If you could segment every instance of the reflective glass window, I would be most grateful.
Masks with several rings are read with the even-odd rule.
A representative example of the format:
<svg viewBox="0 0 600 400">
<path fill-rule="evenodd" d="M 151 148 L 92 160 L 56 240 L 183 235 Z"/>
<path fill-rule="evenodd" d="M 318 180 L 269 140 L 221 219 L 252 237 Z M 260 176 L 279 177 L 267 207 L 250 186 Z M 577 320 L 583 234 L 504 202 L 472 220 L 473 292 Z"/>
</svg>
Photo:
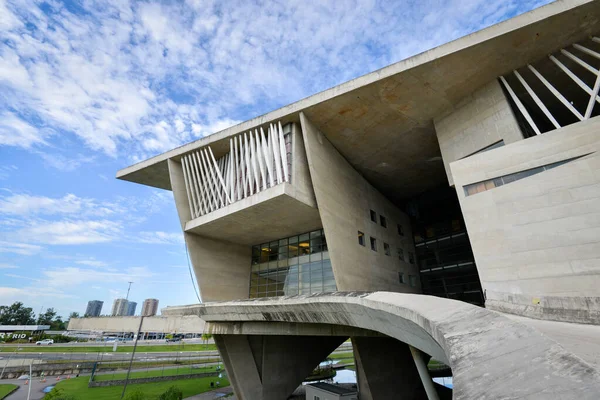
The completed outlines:
<svg viewBox="0 0 600 400">
<path fill-rule="evenodd" d="M 252 255 L 250 285 L 249 293 L 251 298 L 315 293 L 337 291 L 323 229 L 314 231 L 257 245 L 252 246 Z"/>
</svg>

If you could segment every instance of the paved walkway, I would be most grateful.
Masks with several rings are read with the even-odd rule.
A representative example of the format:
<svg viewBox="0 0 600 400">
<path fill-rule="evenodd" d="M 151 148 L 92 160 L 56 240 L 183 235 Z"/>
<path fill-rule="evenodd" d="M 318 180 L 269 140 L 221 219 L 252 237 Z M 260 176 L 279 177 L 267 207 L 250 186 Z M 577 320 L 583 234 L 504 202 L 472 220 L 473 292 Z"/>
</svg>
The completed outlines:
<svg viewBox="0 0 600 400">
<path fill-rule="evenodd" d="M 11 379 L 4 380 L 3 378 L 2 383 L 8 383 L 15 384 L 21 387 L 13 393 L 4 399 L 8 400 L 26 400 L 28 393 L 28 386 L 25 385 L 25 380 Z M 31 386 L 31 395 L 30 400 L 40 400 L 44 397 L 45 393 L 41 392 L 44 388 L 55 383 L 53 380 L 48 379 L 47 382 L 43 383 L 35 379 L 30 382 Z"/>
<path fill-rule="evenodd" d="M 534 319 L 508 314 L 502 314 L 511 319 L 526 324 L 536 329 L 560 344 L 567 350 L 580 357 L 600 369 L 600 325 L 591 325 L 551 321 Z"/>
</svg>

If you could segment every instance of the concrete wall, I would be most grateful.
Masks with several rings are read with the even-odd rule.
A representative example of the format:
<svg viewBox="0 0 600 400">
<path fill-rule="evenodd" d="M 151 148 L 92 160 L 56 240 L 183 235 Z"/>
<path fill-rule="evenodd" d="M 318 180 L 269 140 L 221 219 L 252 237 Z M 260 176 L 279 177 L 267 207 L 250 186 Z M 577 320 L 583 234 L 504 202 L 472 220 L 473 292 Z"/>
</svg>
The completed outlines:
<svg viewBox="0 0 600 400">
<path fill-rule="evenodd" d="M 600 152 L 600 118 L 597 117 L 453 163 L 451 168 L 483 287 L 487 295 L 486 306 L 493 309 L 539 318 L 576 322 L 600 324 Z M 462 186 L 584 155 L 591 154 L 563 165 L 514 182 L 466 197 Z"/>
<path fill-rule="evenodd" d="M 296 123 L 292 128 L 292 178 L 290 183 L 281 184 L 190 221 L 191 217 L 181 164 L 174 160 L 168 160 L 169 174 L 174 197 L 190 258 L 199 285 L 202 301 L 216 301 L 248 298 L 251 263 L 251 246 L 265 241 L 278 239 L 320 228 L 321 224 L 308 168 L 300 127 Z"/>
<path fill-rule="evenodd" d="M 435 119 L 434 123 L 445 168 L 450 185 L 455 184 L 449 165 L 452 162 L 468 156 L 480 150 L 501 140 L 507 144 L 524 139 L 514 115 L 498 81 L 493 80 L 462 100 L 449 114 Z"/>
<path fill-rule="evenodd" d="M 408 283 L 408 275 L 418 276 L 416 265 L 400 260 L 397 253 L 399 247 L 404 253 L 408 262 L 408 252 L 415 252 L 409 218 L 366 181 L 340 154 L 317 128 L 301 112 L 301 123 L 311 177 L 326 238 L 338 290 L 344 291 L 361 290 L 382 290 L 400 292 L 420 292 L 420 281 L 416 287 L 400 283 L 398 273 L 403 272 Z M 370 249 L 369 237 L 377 238 L 377 252 Z M 358 231 L 365 233 L 365 247 L 358 244 Z M 384 243 L 391 244 L 391 256 L 384 255 Z M 379 221 L 379 215 L 384 215 L 387 221 L 387 228 L 382 227 Z M 377 213 L 377 223 L 370 221 L 370 209 Z M 398 235 L 397 224 L 402 224 L 405 236 Z"/>
<path fill-rule="evenodd" d="M 196 316 L 174 316 L 164 316 L 144 317 L 141 332 L 182 333 L 204 333 L 205 322 Z M 70 318 L 68 328 L 69 331 L 93 331 L 116 332 L 137 332 L 140 322 L 141 317 L 129 316 L 131 317 L 105 317 L 83 318 Z"/>
</svg>

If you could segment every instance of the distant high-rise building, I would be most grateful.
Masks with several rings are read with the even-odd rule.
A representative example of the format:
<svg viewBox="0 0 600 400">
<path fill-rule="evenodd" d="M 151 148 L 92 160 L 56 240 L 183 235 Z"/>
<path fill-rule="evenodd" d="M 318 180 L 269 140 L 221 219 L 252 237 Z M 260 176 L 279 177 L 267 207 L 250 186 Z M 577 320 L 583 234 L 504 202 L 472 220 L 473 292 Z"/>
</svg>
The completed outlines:
<svg viewBox="0 0 600 400">
<path fill-rule="evenodd" d="M 144 316 L 154 316 L 157 314 L 158 306 L 159 301 L 156 299 L 149 298 L 151 299 L 145 299 L 143 303 L 141 315 Z"/>
<path fill-rule="evenodd" d="M 112 311 L 112 316 L 123 316 L 127 315 L 128 311 L 128 301 L 123 298 L 119 298 L 114 300 Z"/>
<path fill-rule="evenodd" d="M 95 300 L 91 300 L 93 301 L 88 301 L 87 307 L 86 309 L 85 316 L 92 317 L 96 317 L 100 316 L 103 305 L 103 301 Z"/>
<path fill-rule="evenodd" d="M 135 315 L 135 311 L 137 306 L 137 303 L 135 302 L 129 301 L 127 306 L 127 310 L 126 314 L 127 316 L 131 316 Z"/>
</svg>

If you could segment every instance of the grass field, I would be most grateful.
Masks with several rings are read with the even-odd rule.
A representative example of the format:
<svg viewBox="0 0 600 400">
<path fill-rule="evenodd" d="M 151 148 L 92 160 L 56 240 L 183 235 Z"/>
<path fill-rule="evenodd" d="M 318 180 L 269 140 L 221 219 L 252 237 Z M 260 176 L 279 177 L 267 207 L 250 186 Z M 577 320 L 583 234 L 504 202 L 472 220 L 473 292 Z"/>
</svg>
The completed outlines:
<svg viewBox="0 0 600 400">
<path fill-rule="evenodd" d="M 226 378 L 206 377 L 208 378 L 189 379 L 155 383 L 138 384 L 128 385 L 127 389 L 127 393 L 133 392 L 139 390 L 145 393 L 149 399 L 154 399 L 167 390 L 170 386 L 177 386 L 183 393 L 184 398 L 188 397 L 211 390 L 210 382 L 220 381 L 220 387 L 230 386 Z M 87 388 L 89 377 L 80 377 L 59 382 L 56 387 L 62 389 L 65 395 L 72 396 L 77 400 L 112 400 L 120 398 L 123 386 Z"/>
<path fill-rule="evenodd" d="M 4 399 L 8 394 L 12 393 L 13 390 L 19 386 L 12 384 L 0 384 L 0 399 Z"/>
<path fill-rule="evenodd" d="M 217 371 L 217 366 L 210 366 L 212 367 L 194 368 L 186 367 L 165 369 L 165 370 L 160 369 L 143 371 L 138 371 L 130 373 L 130 379 L 137 378 L 142 378 L 162 376 L 169 376 L 189 374 L 198 374 Z M 94 381 L 103 381 L 125 379 L 127 374 L 125 373 L 105 373 L 105 374 L 94 375 Z"/>
<path fill-rule="evenodd" d="M 30 352 L 37 353 L 41 352 L 64 353 L 74 352 L 81 353 L 85 353 L 112 352 L 112 344 L 105 346 L 68 346 L 63 347 L 57 346 L 20 346 L 18 352 Z M 182 351 L 199 351 L 216 350 L 215 344 L 173 344 L 171 345 L 138 345 L 136 351 L 140 353 Z M 133 349 L 133 345 L 124 345 L 120 344 L 116 352 L 130 353 Z M 5 353 L 17 351 L 17 346 L 0 346 L 0 352 Z"/>
</svg>

